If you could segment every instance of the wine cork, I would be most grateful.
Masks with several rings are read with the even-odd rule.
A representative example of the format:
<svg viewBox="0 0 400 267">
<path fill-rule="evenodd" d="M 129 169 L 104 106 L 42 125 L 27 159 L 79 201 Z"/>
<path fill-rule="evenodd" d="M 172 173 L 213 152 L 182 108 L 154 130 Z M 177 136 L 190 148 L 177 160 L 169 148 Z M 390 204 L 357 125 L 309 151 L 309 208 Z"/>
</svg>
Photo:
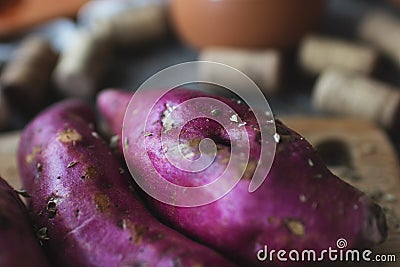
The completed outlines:
<svg viewBox="0 0 400 267">
<path fill-rule="evenodd" d="M 76 35 L 74 39 L 66 49 L 62 52 L 54 73 L 54 80 L 57 86 L 57 90 L 62 96 L 69 97 L 76 97 L 88 100 L 94 96 L 100 79 L 104 72 L 106 66 L 111 55 L 111 49 L 109 43 L 104 36 L 96 32 L 92 32 L 81 30 Z"/>
<path fill-rule="evenodd" d="M 210 48 L 200 51 L 199 60 L 204 61 L 208 61 L 222 63 L 237 69 L 245 74 L 257 84 L 264 93 L 269 94 L 274 93 L 278 90 L 280 83 L 280 79 L 282 60 L 281 54 L 275 50 L 249 50 L 229 48 Z M 219 68 L 215 69 L 212 65 L 202 65 L 201 74 L 202 78 L 210 82 L 215 82 L 219 76 L 223 76 L 227 74 L 221 72 Z M 237 83 L 239 87 L 242 80 L 238 79 Z M 238 77 L 225 77 L 231 79 L 240 78 Z"/>
<path fill-rule="evenodd" d="M 10 104 L 23 111 L 36 111 L 46 102 L 47 90 L 50 84 L 52 71 L 53 71 L 57 60 L 57 55 L 47 40 L 40 36 L 32 36 L 24 40 L 12 56 L 10 61 L 6 64 L 0 77 L 0 84 L 4 93 Z"/>
<path fill-rule="evenodd" d="M 400 51 L 399 47 L 400 41 L 400 21 L 394 17 L 382 12 L 374 12 L 365 16 L 360 25 L 359 30 L 359 36 L 364 40 L 369 42 L 374 45 L 378 48 L 390 58 L 398 65 L 400 66 Z"/>
<path fill-rule="evenodd" d="M 378 59 L 378 54 L 375 49 L 364 45 L 349 42 L 337 39 L 320 37 L 318 36 L 309 36 L 302 41 L 299 53 L 299 63 L 303 70 L 311 74 L 318 74 L 329 68 L 334 68 L 343 70 L 356 72 L 367 75 L 371 74 L 374 70 Z"/>
<path fill-rule="evenodd" d="M 129 48 L 146 45 L 150 42 L 154 42 L 161 39 L 166 36 L 168 31 L 166 11 L 165 6 L 160 4 L 153 4 L 140 7 L 130 8 L 128 10 L 121 12 L 106 19 L 99 20 L 97 28 L 102 31 L 107 35 L 112 45 L 118 48 Z"/>
<path fill-rule="evenodd" d="M 400 115 L 400 92 L 398 89 L 386 84 L 358 75 L 337 70 L 330 69 L 322 73 L 316 84 L 313 94 L 313 104 L 319 110 L 368 120 L 376 122 L 388 129 L 392 130 L 399 129 Z"/>
</svg>

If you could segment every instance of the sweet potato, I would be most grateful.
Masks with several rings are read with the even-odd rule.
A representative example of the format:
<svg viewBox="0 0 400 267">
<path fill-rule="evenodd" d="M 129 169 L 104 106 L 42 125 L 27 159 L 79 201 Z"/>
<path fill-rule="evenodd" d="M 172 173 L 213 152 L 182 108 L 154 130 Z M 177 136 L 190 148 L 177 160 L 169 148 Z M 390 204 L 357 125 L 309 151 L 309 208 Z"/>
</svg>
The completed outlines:
<svg viewBox="0 0 400 267">
<path fill-rule="evenodd" d="M 242 103 L 193 91 L 175 89 L 162 96 L 157 103 L 146 102 L 146 95 L 143 95 L 141 105 L 135 108 L 134 118 L 138 121 L 148 119 L 145 131 L 152 134 L 147 136 L 135 123 L 125 123 L 126 137 L 125 144 L 128 151 L 124 156 L 146 181 L 153 179 L 154 172 L 149 171 L 152 166 L 148 166 L 139 153 L 146 150 L 154 167 L 165 179 L 180 185 L 195 186 L 204 182 L 209 182 L 219 176 L 227 164 L 229 152 L 229 143 L 218 125 L 203 118 L 199 118 L 190 122 L 181 135 L 182 142 L 202 139 L 206 137 L 213 138 L 221 154 L 204 172 L 193 174 L 180 170 L 167 161 L 161 147 L 162 117 L 166 107 L 174 107 L 186 100 L 201 96 L 218 99 L 230 105 L 245 122 L 251 148 L 249 167 L 236 187 L 221 199 L 204 206 L 186 208 L 164 204 L 147 195 L 147 202 L 166 223 L 218 250 L 228 257 L 246 263 L 259 263 L 256 256 L 257 252 L 267 245 L 269 249 L 281 249 L 292 250 L 313 249 L 320 251 L 330 246 L 336 248 L 337 239 L 343 238 L 347 240 L 348 248 L 362 248 L 372 246 L 381 242 L 386 238 L 386 221 L 381 208 L 372 202 L 366 195 L 335 176 L 328 170 L 314 149 L 303 137 L 276 120 L 277 146 L 274 162 L 270 171 L 261 187 L 253 193 L 249 193 L 248 189 L 253 168 L 249 168 L 258 162 L 260 142 L 257 132 L 259 127 L 252 112 Z M 132 94 L 116 90 L 106 90 L 99 95 L 97 102 L 98 107 L 114 133 L 121 133 L 121 126 L 126 107 Z M 155 104 L 148 117 L 144 112 L 148 106 Z M 189 113 L 194 111 L 189 107 L 183 111 Z M 199 156 L 198 149 L 192 152 Z M 165 139 L 163 145 L 171 140 Z M 152 94 L 147 91 L 142 94 Z"/>
<path fill-rule="evenodd" d="M 45 257 L 45 255 L 39 245 L 39 241 L 35 237 L 33 227 L 31 227 L 28 211 L 15 191 L 10 187 L 6 181 L 0 178 L 0 266 L 27 267 L 25 266 L 40 267 L 44 267 L 49 266 Z"/>
<path fill-rule="evenodd" d="M 91 110 L 79 101 L 69 100 L 55 105 L 43 112 L 30 123 L 23 132 L 18 153 L 19 166 L 25 188 L 31 194 L 30 205 L 35 215 L 35 223 L 41 230 L 41 235 L 50 258 L 56 266 L 103 266 L 107 267 L 130 266 L 232 266 L 232 264 L 210 249 L 192 241 L 175 231 L 161 224 L 147 211 L 134 192 L 130 189 L 129 178 L 107 145 L 91 127 L 93 115 Z"/>
</svg>

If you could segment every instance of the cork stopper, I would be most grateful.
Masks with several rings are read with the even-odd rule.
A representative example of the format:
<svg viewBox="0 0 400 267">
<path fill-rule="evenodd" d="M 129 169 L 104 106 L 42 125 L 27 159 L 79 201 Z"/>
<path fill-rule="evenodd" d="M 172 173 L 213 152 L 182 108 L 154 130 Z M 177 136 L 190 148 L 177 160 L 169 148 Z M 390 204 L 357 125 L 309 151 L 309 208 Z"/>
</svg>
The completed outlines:
<svg viewBox="0 0 400 267">
<path fill-rule="evenodd" d="M 114 47 L 121 48 L 129 48 L 141 46 L 161 39 L 167 36 L 168 30 L 167 16 L 165 6 L 161 4 L 152 4 L 137 8 L 131 8 L 105 19 L 102 19 L 97 22 L 97 29 L 103 32 L 102 34 L 106 36 Z"/>
<path fill-rule="evenodd" d="M 349 71 L 356 72 L 367 75 L 371 74 L 374 70 L 378 60 L 378 54 L 376 50 L 368 46 L 338 39 L 321 37 L 319 36 L 307 36 L 302 42 L 299 53 L 299 64 L 305 72 L 316 75 L 329 68 L 334 68 Z"/>
<path fill-rule="evenodd" d="M 366 15 L 363 19 L 359 27 L 358 34 L 360 38 L 372 44 L 381 50 L 398 65 L 400 66 L 400 51 L 399 47 L 400 41 L 400 21 L 396 18 L 390 15 L 383 12 L 373 12 Z"/>
<path fill-rule="evenodd" d="M 84 99 L 89 99 L 94 96 L 99 81 L 105 69 L 107 63 L 111 55 L 111 47 L 106 37 L 99 32 L 92 32 L 83 30 L 78 32 L 73 42 L 62 53 L 55 69 L 53 78 L 57 86 L 57 90 L 62 96 L 69 97 L 76 97 Z"/>
<path fill-rule="evenodd" d="M 275 93 L 278 91 L 280 84 L 281 69 L 282 63 L 282 56 L 277 50 L 251 50 L 228 48 L 208 48 L 201 51 L 199 56 L 199 60 L 204 61 L 209 61 L 222 63 L 237 69 L 245 74 L 256 83 L 265 94 L 270 94 Z M 212 65 L 204 65 L 201 71 L 202 78 L 212 82 L 220 75 L 227 75 L 224 73 L 219 73 L 218 69 L 214 69 Z M 229 77 L 229 79 L 235 79 L 235 77 Z M 240 79 L 236 82 L 240 83 Z"/>
<path fill-rule="evenodd" d="M 376 122 L 388 129 L 393 130 L 399 126 L 400 104 L 400 92 L 398 89 L 377 81 L 352 73 L 331 69 L 322 73 L 315 86 L 313 94 L 313 105 L 319 110 L 368 120 Z"/>
<path fill-rule="evenodd" d="M 10 60 L 6 65 L 0 77 L 0 84 L 4 94 L 10 103 L 25 111 L 33 111 L 39 109 L 44 103 L 46 99 L 46 95 L 51 75 L 57 60 L 57 55 L 47 40 L 40 36 L 31 36 L 24 40 L 17 49 Z"/>
</svg>

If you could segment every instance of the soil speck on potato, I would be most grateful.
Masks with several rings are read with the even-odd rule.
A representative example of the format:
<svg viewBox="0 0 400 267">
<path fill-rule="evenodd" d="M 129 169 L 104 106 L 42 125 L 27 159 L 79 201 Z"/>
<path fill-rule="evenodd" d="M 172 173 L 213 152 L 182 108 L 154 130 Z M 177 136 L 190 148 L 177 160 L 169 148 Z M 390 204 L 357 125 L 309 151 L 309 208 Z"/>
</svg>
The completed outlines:
<svg viewBox="0 0 400 267">
<path fill-rule="evenodd" d="M 60 132 L 57 137 L 57 140 L 63 143 L 67 143 L 72 142 L 75 144 L 76 141 L 80 141 L 82 140 L 82 136 L 74 129 L 67 129 L 65 130 Z"/>
<path fill-rule="evenodd" d="M 286 221 L 285 219 L 285 224 L 292 234 L 296 235 L 297 236 L 304 236 L 305 232 L 305 228 L 302 222 L 298 220 L 292 219 L 287 219 Z"/>
<path fill-rule="evenodd" d="M 71 168 L 75 166 L 78 162 L 77 161 L 74 161 L 70 162 L 67 166 L 67 168 Z"/>
<path fill-rule="evenodd" d="M 25 161 L 25 162 L 29 164 L 30 163 L 33 161 L 37 154 L 41 152 L 41 146 L 35 146 L 32 148 L 32 152 L 26 156 Z"/>
<path fill-rule="evenodd" d="M 96 207 L 99 211 L 103 213 L 109 210 L 110 206 L 110 202 L 109 197 L 101 193 L 97 193 L 94 195 L 94 199 L 96 206 Z"/>
</svg>

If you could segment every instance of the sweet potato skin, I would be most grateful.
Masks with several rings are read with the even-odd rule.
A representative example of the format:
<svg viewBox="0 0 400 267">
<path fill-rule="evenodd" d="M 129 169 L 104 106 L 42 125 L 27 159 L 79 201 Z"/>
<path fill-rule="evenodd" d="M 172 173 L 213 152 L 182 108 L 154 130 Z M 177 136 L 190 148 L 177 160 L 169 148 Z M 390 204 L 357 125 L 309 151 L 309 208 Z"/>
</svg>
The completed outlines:
<svg viewBox="0 0 400 267">
<path fill-rule="evenodd" d="M 20 170 L 24 178 L 24 184 L 27 190 L 32 196 L 30 203 L 35 216 L 35 221 L 38 227 L 47 229 L 44 243 L 52 262 L 59 266 L 172 266 L 234 266 L 232 264 L 210 249 L 194 242 L 160 223 L 148 212 L 130 189 L 129 178 L 107 145 L 89 126 L 93 117 L 92 111 L 79 101 L 66 101 L 55 105 L 42 113 L 27 126 L 23 133 L 18 153 Z"/>
<path fill-rule="evenodd" d="M 338 178 L 329 171 L 310 144 L 302 137 L 276 120 L 277 132 L 280 138 L 272 168 L 262 186 L 253 193 L 248 193 L 249 177 L 245 176 L 232 191 L 222 198 L 205 206 L 190 208 L 181 208 L 159 202 L 148 196 L 147 201 L 163 220 L 188 235 L 198 239 L 240 262 L 259 264 L 255 254 L 266 245 L 271 249 L 314 249 L 319 251 L 330 246 L 335 248 L 338 238 L 346 238 L 349 248 L 369 247 L 381 242 L 386 238 L 386 222 L 381 208 L 375 204 L 364 194 Z M 140 151 L 147 151 L 158 172 L 170 181 L 179 184 L 193 185 L 193 177 L 171 166 L 160 151 L 162 125 L 161 124 L 162 113 L 167 102 L 170 106 L 177 105 L 185 100 L 200 96 L 216 98 L 229 104 L 247 122 L 246 129 L 249 133 L 251 149 L 250 159 L 256 162 L 260 145 L 254 132 L 258 125 L 247 109 L 237 102 L 187 90 L 174 90 L 163 96 L 150 113 L 147 131 L 152 133 L 151 137 L 143 135 L 132 123 L 124 125 L 129 140 L 128 155 L 138 173 L 148 180 L 152 178 L 147 165 L 135 152 Z M 114 133 L 121 133 L 123 115 L 126 107 L 132 95 L 118 90 L 106 90 L 99 95 L 97 105 Z M 224 158 L 227 154 L 222 148 L 222 157 L 217 157 L 209 172 L 201 173 L 197 180 L 209 181 L 219 176 L 226 165 Z M 208 136 L 209 128 L 203 119 L 191 123 L 192 129 L 200 129 L 182 137 L 189 139 L 201 139 Z M 139 120 L 143 120 L 148 116 L 140 112 L 146 109 L 142 106 L 137 108 L 138 112 L 135 116 Z M 214 125 L 210 131 L 219 132 Z M 189 108 L 184 112 L 192 112 Z M 144 100 L 142 105 L 147 105 Z"/>
<path fill-rule="evenodd" d="M 6 181 L 0 178 L 0 266 L 27 267 L 25 266 L 40 267 L 45 267 L 49 266 L 44 253 L 40 247 L 39 242 L 36 238 L 28 215 L 28 211 L 14 190 L 10 187 Z"/>
</svg>

